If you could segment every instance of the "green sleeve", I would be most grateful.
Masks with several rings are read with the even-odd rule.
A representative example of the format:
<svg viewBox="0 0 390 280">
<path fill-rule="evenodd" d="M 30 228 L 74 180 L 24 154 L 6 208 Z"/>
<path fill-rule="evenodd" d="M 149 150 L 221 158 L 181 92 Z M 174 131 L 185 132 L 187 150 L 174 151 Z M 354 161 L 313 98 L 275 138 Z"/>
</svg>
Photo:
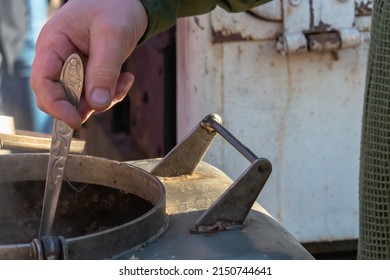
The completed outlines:
<svg viewBox="0 0 390 280">
<path fill-rule="evenodd" d="M 141 0 L 148 14 L 148 26 L 146 31 L 140 42 L 141 43 L 157 34 L 169 29 L 176 24 L 176 19 L 179 17 L 183 17 L 203 14 L 212 11 L 217 5 L 229 12 L 241 12 L 270 1 L 271 0 Z"/>
</svg>

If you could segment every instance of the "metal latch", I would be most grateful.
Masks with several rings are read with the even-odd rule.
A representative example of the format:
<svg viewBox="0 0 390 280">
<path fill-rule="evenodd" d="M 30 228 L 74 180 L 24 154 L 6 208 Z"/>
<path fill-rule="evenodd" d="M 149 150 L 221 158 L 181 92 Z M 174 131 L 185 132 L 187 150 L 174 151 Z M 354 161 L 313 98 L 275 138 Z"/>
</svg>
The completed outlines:
<svg viewBox="0 0 390 280">
<path fill-rule="evenodd" d="M 352 0 L 290 0 L 283 0 L 282 3 L 284 33 L 278 38 L 277 49 L 284 54 L 290 54 L 314 51 L 315 52 L 322 52 L 335 51 L 346 48 L 353 48 L 358 46 L 362 43 L 361 35 L 358 29 L 354 27 L 355 17 L 355 2 Z"/>
</svg>

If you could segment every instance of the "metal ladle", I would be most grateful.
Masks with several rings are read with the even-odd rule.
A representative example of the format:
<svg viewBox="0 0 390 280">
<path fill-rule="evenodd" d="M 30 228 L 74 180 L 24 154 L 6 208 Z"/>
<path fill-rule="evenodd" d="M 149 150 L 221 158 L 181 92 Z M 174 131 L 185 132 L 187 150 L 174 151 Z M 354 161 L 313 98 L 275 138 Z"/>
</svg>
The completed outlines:
<svg viewBox="0 0 390 280">
<path fill-rule="evenodd" d="M 39 233 L 39 237 L 49 235 L 51 234 L 52 228 L 64 175 L 68 155 L 73 134 L 73 129 L 69 127 L 66 123 L 60 120 L 54 118 L 53 123 L 52 137 L 46 180 L 43 204 L 40 228 Z M 60 77 L 60 81 L 69 100 L 75 107 L 78 107 L 82 90 L 84 73 L 82 61 L 78 54 L 72 54 L 65 62 L 62 69 Z"/>
</svg>

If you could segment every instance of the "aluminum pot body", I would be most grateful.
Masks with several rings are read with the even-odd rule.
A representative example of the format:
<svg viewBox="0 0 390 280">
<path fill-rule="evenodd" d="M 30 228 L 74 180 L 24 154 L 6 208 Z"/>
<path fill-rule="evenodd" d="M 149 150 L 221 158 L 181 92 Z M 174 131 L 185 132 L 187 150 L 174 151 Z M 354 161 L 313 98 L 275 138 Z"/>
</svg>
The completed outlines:
<svg viewBox="0 0 390 280">
<path fill-rule="evenodd" d="M 311 255 L 272 217 L 259 204 L 255 203 L 241 226 L 229 228 L 219 224 L 205 233 L 195 231 L 196 222 L 207 210 L 232 184 L 233 180 L 217 168 L 201 161 L 191 176 L 161 177 L 152 175 L 150 171 L 161 159 L 152 159 L 129 162 L 117 162 L 104 159 L 80 155 L 69 155 L 66 176 L 67 182 L 87 188 L 93 184 L 116 192 L 134 195 L 140 202 L 137 207 L 146 208 L 137 212 L 124 203 L 134 204 L 136 200 L 122 201 L 114 197 L 112 204 L 121 203 L 126 210 L 121 212 L 107 211 L 107 220 L 114 220 L 117 215 L 123 215 L 122 224 L 114 225 L 110 228 L 95 228 L 94 232 L 82 231 L 79 236 L 73 232 L 67 237 L 67 230 L 70 226 L 81 228 L 91 227 L 93 220 L 82 220 L 86 210 L 83 208 L 60 234 L 64 237 L 67 250 L 66 258 L 73 259 L 312 259 Z M 0 155 L 0 192 L 4 194 L 9 191 L 9 182 L 39 182 L 44 180 L 48 154 L 44 153 Z M 0 220 L 3 228 L 11 215 L 16 225 L 22 225 L 27 220 L 39 220 L 39 211 L 27 208 L 29 205 L 16 205 L 23 194 L 14 191 L 14 196 L 2 196 L 3 200 Z M 0 240 L 0 259 L 30 259 L 39 258 L 33 229 L 31 235 L 26 237 L 26 242 L 7 244 Z M 58 211 L 66 216 L 65 208 L 73 208 L 78 202 L 66 200 L 77 200 L 86 189 L 63 187 L 71 193 L 59 199 L 63 202 Z M 98 188 L 87 195 L 84 201 L 86 207 L 94 201 L 106 207 L 108 202 L 103 198 L 102 191 Z M 34 183 L 30 183 L 26 196 L 31 197 L 35 196 L 39 200 L 43 195 L 42 189 L 34 190 Z M 145 203 L 150 203 L 150 208 L 144 207 Z M 84 221 L 83 225 L 76 221 Z"/>
</svg>

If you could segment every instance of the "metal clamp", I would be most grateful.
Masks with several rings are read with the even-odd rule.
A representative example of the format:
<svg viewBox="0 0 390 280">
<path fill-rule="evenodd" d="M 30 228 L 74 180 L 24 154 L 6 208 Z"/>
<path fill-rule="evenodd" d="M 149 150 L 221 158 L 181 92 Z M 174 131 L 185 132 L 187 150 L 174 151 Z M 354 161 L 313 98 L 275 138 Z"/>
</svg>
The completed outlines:
<svg viewBox="0 0 390 280">
<path fill-rule="evenodd" d="M 32 259 L 43 260 L 57 260 L 61 259 L 64 260 L 68 259 L 68 254 L 69 250 L 67 242 L 65 238 L 61 236 L 42 236 L 44 237 L 34 239 L 31 243 L 32 249 Z"/>
</svg>

